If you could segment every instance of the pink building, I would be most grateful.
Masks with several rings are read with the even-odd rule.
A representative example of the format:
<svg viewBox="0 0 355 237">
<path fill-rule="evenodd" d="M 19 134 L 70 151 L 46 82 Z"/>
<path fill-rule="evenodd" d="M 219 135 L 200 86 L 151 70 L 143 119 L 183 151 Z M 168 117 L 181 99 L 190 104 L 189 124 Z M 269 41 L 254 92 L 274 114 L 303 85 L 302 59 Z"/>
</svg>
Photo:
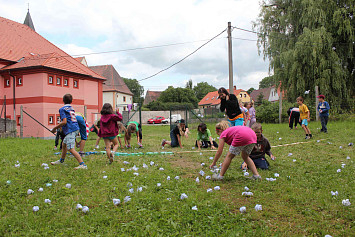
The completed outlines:
<svg viewBox="0 0 355 237">
<path fill-rule="evenodd" d="M 75 59 L 35 32 L 31 18 L 28 12 L 24 25 L 19 23 L 0 17 L 0 40 L 1 44 L 0 51 L 0 103 L 2 106 L 6 95 L 6 101 L 7 117 L 18 122 L 17 131 L 20 132 L 19 121 L 21 104 L 25 111 L 50 129 L 54 127 L 59 122 L 59 108 L 63 106 L 62 98 L 64 94 L 69 93 L 73 95 L 74 100 L 72 104 L 75 110 L 82 113 L 86 112 L 86 117 L 89 124 L 93 123 L 96 115 L 102 107 L 102 88 L 105 78 L 99 75 L 86 66 L 79 60 Z M 24 137 L 50 137 L 54 135 L 52 134 L 26 115 L 23 116 L 24 132 Z"/>
</svg>

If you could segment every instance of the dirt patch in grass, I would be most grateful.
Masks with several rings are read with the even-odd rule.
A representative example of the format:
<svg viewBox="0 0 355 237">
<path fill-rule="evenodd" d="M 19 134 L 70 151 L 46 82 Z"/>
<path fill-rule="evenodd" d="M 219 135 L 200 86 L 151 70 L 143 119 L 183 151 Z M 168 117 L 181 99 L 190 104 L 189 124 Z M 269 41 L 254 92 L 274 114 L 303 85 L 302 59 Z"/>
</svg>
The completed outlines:
<svg viewBox="0 0 355 237">
<path fill-rule="evenodd" d="M 201 163 L 189 160 L 188 158 L 179 156 L 174 160 L 171 160 L 169 161 L 170 163 L 173 167 L 177 167 L 185 169 L 195 170 L 200 168 L 201 167 Z"/>
</svg>

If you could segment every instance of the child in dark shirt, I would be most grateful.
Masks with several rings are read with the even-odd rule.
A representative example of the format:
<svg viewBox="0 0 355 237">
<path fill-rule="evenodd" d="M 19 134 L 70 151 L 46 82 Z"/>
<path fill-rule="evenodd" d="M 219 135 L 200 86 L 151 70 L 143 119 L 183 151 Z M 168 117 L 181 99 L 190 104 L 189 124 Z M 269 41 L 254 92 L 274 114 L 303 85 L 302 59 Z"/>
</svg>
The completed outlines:
<svg viewBox="0 0 355 237">
<path fill-rule="evenodd" d="M 267 160 L 266 159 L 265 154 L 269 155 L 272 160 L 276 159 L 275 158 L 271 152 L 271 147 L 269 141 L 263 136 L 262 131 L 262 125 L 259 123 L 255 123 L 252 125 L 252 129 L 255 133 L 257 137 L 257 142 L 254 147 L 250 155 L 249 156 L 255 164 L 256 168 L 267 169 L 269 168 L 269 164 Z M 241 167 L 243 169 L 247 169 L 247 164 L 244 162 Z"/>
<path fill-rule="evenodd" d="M 172 147 L 178 147 L 183 148 L 181 139 L 184 135 L 187 139 L 189 130 L 187 125 L 185 124 L 185 120 L 183 119 L 182 118 L 175 128 L 170 131 L 170 135 L 171 141 L 168 141 L 164 139 L 163 140 L 161 144 L 163 147 L 167 144 L 171 146 Z"/>
</svg>

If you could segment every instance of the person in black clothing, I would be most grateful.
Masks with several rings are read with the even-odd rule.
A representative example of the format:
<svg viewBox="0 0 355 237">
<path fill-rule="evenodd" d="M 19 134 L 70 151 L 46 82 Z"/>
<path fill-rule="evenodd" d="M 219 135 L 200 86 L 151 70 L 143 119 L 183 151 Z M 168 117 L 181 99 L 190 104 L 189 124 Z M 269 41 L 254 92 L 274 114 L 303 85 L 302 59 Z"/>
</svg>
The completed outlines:
<svg viewBox="0 0 355 237">
<path fill-rule="evenodd" d="M 221 112 L 225 112 L 228 117 L 228 121 L 231 127 L 232 126 L 243 126 L 243 115 L 239 106 L 238 100 L 236 96 L 233 94 L 229 94 L 229 93 L 225 88 L 221 87 L 218 91 L 219 97 L 221 99 L 220 110 Z"/>
<path fill-rule="evenodd" d="M 295 107 L 291 107 L 287 112 L 289 116 L 289 125 L 290 129 L 293 129 L 293 122 L 296 130 L 297 129 L 297 125 L 300 124 L 301 126 L 300 120 L 299 122 L 300 115 L 299 108 Z"/>
<path fill-rule="evenodd" d="M 183 148 L 181 139 L 184 135 L 187 139 L 189 130 L 187 125 L 185 124 L 185 120 L 183 119 L 182 118 L 178 124 L 177 124 L 175 128 L 174 128 L 170 131 L 170 135 L 171 141 L 167 141 L 164 139 L 163 139 L 161 144 L 163 147 L 167 144 L 171 146 L 172 147 L 176 147 L 180 146 L 180 148 Z"/>
<path fill-rule="evenodd" d="M 62 146 L 63 140 L 65 136 L 61 128 L 60 128 L 58 129 L 57 130 L 57 131 L 55 139 L 55 145 L 54 149 L 56 150 L 59 143 L 59 139 L 61 139 L 60 148 L 60 150 L 62 150 Z"/>
</svg>

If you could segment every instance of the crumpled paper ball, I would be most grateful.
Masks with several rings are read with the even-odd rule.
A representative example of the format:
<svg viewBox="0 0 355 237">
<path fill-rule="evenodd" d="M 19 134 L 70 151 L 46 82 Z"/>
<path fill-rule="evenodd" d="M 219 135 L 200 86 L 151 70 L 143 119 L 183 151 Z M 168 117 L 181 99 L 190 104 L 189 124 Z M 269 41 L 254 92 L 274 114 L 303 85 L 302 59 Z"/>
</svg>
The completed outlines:
<svg viewBox="0 0 355 237">
<path fill-rule="evenodd" d="M 276 181 L 276 178 L 266 178 L 267 181 Z"/>
<path fill-rule="evenodd" d="M 242 195 L 245 196 L 253 196 L 253 193 L 251 192 L 242 192 Z"/>
<path fill-rule="evenodd" d="M 164 168 L 162 167 L 158 169 L 161 171 L 164 171 Z"/>
<path fill-rule="evenodd" d="M 129 162 L 125 161 L 123 161 L 123 164 L 129 164 Z"/>
<path fill-rule="evenodd" d="M 103 179 L 107 179 L 107 176 L 103 176 Z"/>
<path fill-rule="evenodd" d="M 161 187 L 161 183 L 157 183 L 157 187 Z"/>
<path fill-rule="evenodd" d="M 249 188 L 246 186 L 244 187 L 245 191 L 249 191 Z"/>
<path fill-rule="evenodd" d="M 321 142 L 319 141 L 321 140 L 317 140 L 317 143 Z"/>
<path fill-rule="evenodd" d="M 338 195 L 338 191 L 334 191 L 336 192 L 331 191 L 331 195 L 333 196 L 337 196 Z"/>
<path fill-rule="evenodd" d="M 126 196 L 124 199 L 124 203 L 131 201 L 131 197 L 130 196 Z"/>
<path fill-rule="evenodd" d="M 293 159 L 293 162 L 296 162 L 296 159 Z"/>
<path fill-rule="evenodd" d="M 33 212 L 35 212 L 39 211 L 39 207 L 38 206 L 34 206 L 33 208 Z"/>
<path fill-rule="evenodd" d="M 129 191 L 130 193 L 134 193 L 134 189 L 132 188 L 130 188 Z"/>
<path fill-rule="evenodd" d="M 211 176 L 206 176 L 206 178 L 205 176 L 206 180 L 210 180 L 211 178 Z"/>
<path fill-rule="evenodd" d="M 179 180 L 180 178 L 181 177 L 177 176 L 176 175 L 175 180 Z"/>
<path fill-rule="evenodd" d="M 239 209 L 241 213 L 245 213 L 246 211 L 246 207 L 245 206 L 241 206 L 243 207 L 239 207 L 241 208 Z"/>
<path fill-rule="evenodd" d="M 186 199 L 189 197 L 184 193 L 182 194 L 181 194 L 180 198 L 181 200 Z"/>
<path fill-rule="evenodd" d="M 43 202 L 47 203 L 51 203 L 51 200 L 49 199 L 45 199 L 45 201 Z"/>
<path fill-rule="evenodd" d="M 349 160 L 350 160 L 350 156 L 347 156 L 346 159 Z"/>
<path fill-rule="evenodd" d="M 82 207 L 82 212 L 86 213 L 89 212 L 89 207 L 85 206 Z"/>
<path fill-rule="evenodd" d="M 170 176 L 167 176 L 167 180 L 169 181 L 171 179 Z"/>
<path fill-rule="evenodd" d="M 341 167 L 344 168 L 345 168 L 345 165 L 347 164 L 341 164 Z"/>
<path fill-rule="evenodd" d="M 20 167 L 20 164 L 15 164 L 16 169 L 17 168 Z"/>
<path fill-rule="evenodd" d="M 143 164 L 143 168 L 148 168 L 148 167 L 144 162 Z"/>
<path fill-rule="evenodd" d="M 41 166 L 45 166 L 44 167 L 49 165 L 46 163 L 42 163 Z"/>
<path fill-rule="evenodd" d="M 282 140 L 281 136 L 279 139 L 280 140 Z"/>
<path fill-rule="evenodd" d="M 132 168 L 132 170 L 136 171 L 140 168 L 136 167 L 136 166 L 135 164 Z"/>
<path fill-rule="evenodd" d="M 28 195 L 33 194 L 35 192 L 31 189 L 28 189 L 27 192 Z"/>
<path fill-rule="evenodd" d="M 199 177 L 197 177 L 195 181 L 198 183 L 200 182 Z"/>
<path fill-rule="evenodd" d="M 116 207 L 117 206 L 121 203 L 120 199 L 113 199 L 113 203 Z"/>
<path fill-rule="evenodd" d="M 244 172 L 244 176 L 249 176 L 249 173 L 248 172 Z"/>
<path fill-rule="evenodd" d="M 292 153 L 288 153 L 288 156 L 292 156 L 294 154 Z"/>
<path fill-rule="evenodd" d="M 326 237 L 331 237 L 333 236 L 326 234 L 328 235 L 323 236 Z"/>
<path fill-rule="evenodd" d="M 214 190 L 219 191 L 220 190 L 220 186 L 216 186 L 215 185 Z"/>
<path fill-rule="evenodd" d="M 340 173 L 341 171 L 341 169 L 337 169 L 337 172 Z"/>
<path fill-rule="evenodd" d="M 215 158 L 213 157 L 209 157 L 210 160 L 213 160 Z"/>
<path fill-rule="evenodd" d="M 134 185 L 130 182 L 128 182 L 127 185 L 127 187 L 132 187 Z"/>
<path fill-rule="evenodd" d="M 52 186 L 52 184 L 50 183 L 46 183 L 47 188 L 48 187 Z"/>
<path fill-rule="evenodd" d="M 55 179 L 51 181 L 55 182 L 53 183 L 57 183 L 59 181 Z"/>
<path fill-rule="evenodd" d="M 208 187 L 207 192 L 212 192 L 213 191 L 210 187 L 209 189 Z"/>
<path fill-rule="evenodd" d="M 277 173 L 274 174 L 275 177 L 279 177 L 279 174 Z"/>
<path fill-rule="evenodd" d="M 340 146 L 339 145 L 339 149 L 342 149 L 344 147 Z"/>
<path fill-rule="evenodd" d="M 345 206 L 350 206 L 351 204 L 349 200 L 350 199 L 344 199 L 346 200 L 342 200 L 342 204 Z"/>
<path fill-rule="evenodd" d="M 49 169 L 49 166 L 45 166 L 44 168 L 45 170 Z"/>
<path fill-rule="evenodd" d="M 258 204 L 256 204 L 255 209 L 257 211 L 261 211 L 262 209 L 262 205 Z"/>
<path fill-rule="evenodd" d="M 121 168 L 121 172 L 125 172 L 125 169 L 123 168 Z"/>
<path fill-rule="evenodd" d="M 195 147 L 192 147 L 192 149 L 195 149 Z"/>
<path fill-rule="evenodd" d="M 193 210 L 197 211 L 198 210 L 197 206 L 193 206 L 192 209 Z"/>
<path fill-rule="evenodd" d="M 138 187 L 137 190 L 138 192 L 142 192 L 143 191 L 143 187 Z"/>
<path fill-rule="evenodd" d="M 43 188 L 39 188 L 38 191 L 39 192 L 43 192 L 44 191 Z"/>
<path fill-rule="evenodd" d="M 202 168 L 204 165 L 205 167 L 205 163 L 201 163 Z"/>
<path fill-rule="evenodd" d="M 6 184 L 7 182 L 7 184 L 11 184 L 11 180 L 7 180 Z"/>
<path fill-rule="evenodd" d="M 171 201 L 171 198 L 167 198 L 168 201 Z"/>
<path fill-rule="evenodd" d="M 135 172 L 136 173 L 132 173 L 134 174 L 132 175 L 139 176 L 139 173 Z"/>
<path fill-rule="evenodd" d="M 65 187 L 69 189 L 71 188 L 71 184 L 66 184 Z"/>
<path fill-rule="evenodd" d="M 77 210 L 80 209 L 84 208 L 83 207 L 81 204 L 77 204 L 76 207 Z"/>
<path fill-rule="evenodd" d="M 152 160 L 150 163 L 151 167 L 152 166 L 155 164 Z"/>
<path fill-rule="evenodd" d="M 199 174 L 202 176 L 206 175 L 204 174 L 206 173 L 202 170 L 200 170 Z"/>
</svg>

